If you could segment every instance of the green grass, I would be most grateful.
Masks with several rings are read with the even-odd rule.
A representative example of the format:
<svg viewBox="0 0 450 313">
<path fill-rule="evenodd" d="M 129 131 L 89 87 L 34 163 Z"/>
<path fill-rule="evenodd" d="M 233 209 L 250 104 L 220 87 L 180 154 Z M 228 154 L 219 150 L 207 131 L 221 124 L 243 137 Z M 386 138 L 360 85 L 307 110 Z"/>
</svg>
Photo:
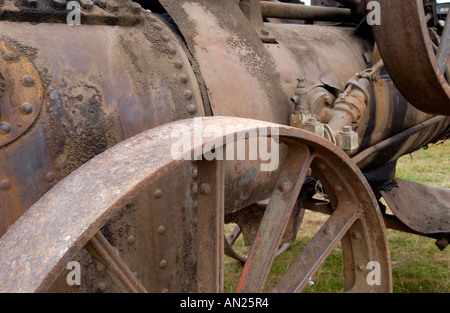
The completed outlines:
<svg viewBox="0 0 450 313">
<path fill-rule="evenodd" d="M 391 230 L 387 230 L 387 236 L 390 247 L 392 265 L 393 285 L 393 293 L 450 293 L 450 246 L 442 252 L 437 248 L 433 239 Z M 450 188 L 450 141 L 442 145 L 434 145 L 425 150 L 421 150 L 403 157 L 399 161 L 397 171 L 397 177 L 429 185 Z M 297 242 L 290 247 L 285 253 L 275 259 L 266 287 L 267 291 L 271 289 L 304 248 L 327 218 L 321 214 L 307 211 L 299 233 Z M 304 292 L 327 293 L 334 293 L 343 291 L 343 270 L 341 249 L 339 245 L 325 262 L 313 278 L 314 285 L 306 287 Z M 225 292 L 233 292 L 241 273 L 243 265 L 235 260 L 225 257 Z M 247 249 L 243 246 L 242 238 L 237 244 L 244 255 Z"/>
</svg>

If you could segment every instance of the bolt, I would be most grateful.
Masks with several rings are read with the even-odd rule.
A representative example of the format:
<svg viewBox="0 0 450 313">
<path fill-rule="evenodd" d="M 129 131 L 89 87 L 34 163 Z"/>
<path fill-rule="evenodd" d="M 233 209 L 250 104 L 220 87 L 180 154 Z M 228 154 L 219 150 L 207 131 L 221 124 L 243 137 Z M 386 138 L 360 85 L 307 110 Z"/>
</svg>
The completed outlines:
<svg viewBox="0 0 450 313">
<path fill-rule="evenodd" d="M 7 179 L 0 181 L 0 190 L 4 191 L 8 191 L 9 190 L 11 186 L 11 182 Z"/>
<path fill-rule="evenodd" d="M 169 53 L 173 55 L 176 54 L 177 51 L 175 46 L 171 45 L 169 45 L 168 48 Z"/>
<path fill-rule="evenodd" d="M 134 244 L 134 243 L 136 239 L 137 238 L 133 235 L 130 235 L 127 239 L 128 244 Z"/>
<path fill-rule="evenodd" d="M 33 86 L 35 83 L 34 79 L 31 77 L 26 75 L 22 77 L 21 81 L 24 86 L 29 87 Z"/>
<path fill-rule="evenodd" d="M 130 6 L 130 11 L 134 14 L 138 15 L 140 14 L 142 10 L 142 6 L 138 3 L 134 2 L 132 2 Z"/>
<path fill-rule="evenodd" d="M 285 192 L 289 191 L 290 187 L 290 185 L 288 181 L 284 181 L 280 184 L 279 188 L 282 193 L 287 193 Z"/>
<path fill-rule="evenodd" d="M 10 133 L 11 129 L 11 127 L 8 123 L 4 122 L 3 122 L 1 123 L 0 124 L 0 134 L 6 135 Z"/>
<path fill-rule="evenodd" d="M 184 95 L 187 100 L 191 100 L 193 98 L 193 94 L 192 91 L 189 90 L 185 90 L 184 93 Z"/>
<path fill-rule="evenodd" d="M 161 226 L 158 227 L 158 231 L 157 229 L 159 235 L 163 235 L 165 232 L 165 227 L 161 225 Z"/>
<path fill-rule="evenodd" d="M 263 28 L 261 31 L 261 34 L 265 35 L 263 36 L 268 36 L 270 32 L 269 31 L 267 28 Z"/>
<path fill-rule="evenodd" d="M 188 76 L 184 74 L 180 75 L 180 82 L 184 84 L 186 84 L 189 80 Z"/>
<path fill-rule="evenodd" d="M 330 226 L 326 227 L 324 230 L 324 234 L 327 235 L 331 235 L 332 233 L 332 227 Z"/>
<path fill-rule="evenodd" d="M 167 267 L 167 261 L 163 259 L 163 261 L 162 259 L 159 266 L 161 266 L 159 267 L 163 269 Z"/>
<path fill-rule="evenodd" d="M 28 103 L 23 103 L 21 107 L 21 112 L 26 115 L 28 115 L 32 113 L 33 109 L 33 107 Z"/>
<path fill-rule="evenodd" d="M 91 0 L 80 0 L 80 5 L 82 10 L 83 9 L 85 11 L 89 11 L 89 12 L 93 10 L 94 8 L 94 2 Z"/>
<path fill-rule="evenodd" d="M 56 177 L 56 174 L 52 172 L 48 172 L 46 175 L 46 178 L 47 182 L 51 183 L 55 181 Z"/>
<path fill-rule="evenodd" d="M 338 192 L 342 192 L 343 190 L 343 189 L 340 185 L 336 185 L 335 188 L 336 191 Z"/>
<path fill-rule="evenodd" d="M 52 0 L 52 4 L 58 8 L 66 8 L 66 0 Z"/>
<path fill-rule="evenodd" d="M 353 234 L 353 238 L 358 240 L 361 239 L 361 234 L 359 232 L 355 231 Z"/>
<path fill-rule="evenodd" d="M 117 13 L 119 11 L 119 7 L 118 3 L 112 0 L 110 0 L 106 2 L 106 10 L 111 13 Z"/>
<path fill-rule="evenodd" d="M 15 60 L 16 56 L 14 52 L 10 51 L 9 51 L 5 53 L 4 58 L 5 60 L 9 62 L 13 62 Z"/>
<path fill-rule="evenodd" d="M 209 184 L 208 183 L 205 183 L 201 184 L 200 188 L 200 192 L 204 195 L 209 195 L 211 192 L 211 188 Z"/>
<path fill-rule="evenodd" d="M 194 105 L 189 105 L 188 108 L 188 112 L 191 114 L 195 114 L 197 111 L 197 107 Z"/>
<path fill-rule="evenodd" d="M 318 122 L 318 121 L 317 117 L 310 117 L 307 122 L 307 123 L 312 124 L 317 124 Z"/>
<path fill-rule="evenodd" d="M 364 266 L 361 264 L 360 263 L 357 267 L 360 271 L 364 271 Z"/>
<path fill-rule="evenodd" d="M 178 60 L 179 61 L 175 61 L 174 64 L 175 68 L 180 69 L 183 67 L 183 63 L 182 62 Z"/>
<path fill-rule="evenodd" d="M 155 198 L 159 199 L 159 197 L 160 199 L 162 195 L 162 191 L 159 189 L 157 189 L 154 193 Z"/>
</svg>

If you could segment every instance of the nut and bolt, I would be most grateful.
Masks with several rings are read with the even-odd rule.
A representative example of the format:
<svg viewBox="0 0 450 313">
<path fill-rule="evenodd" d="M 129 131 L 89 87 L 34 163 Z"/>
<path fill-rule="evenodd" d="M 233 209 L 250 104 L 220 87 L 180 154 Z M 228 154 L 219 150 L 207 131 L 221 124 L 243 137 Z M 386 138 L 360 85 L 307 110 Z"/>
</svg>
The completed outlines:
<svg viewBox="0 0 450 313">
<path fill-rule="evenodd" d="M 351 126 L 344 126 L 342 131 L 336 136 L 337 144 L 342 150 L 347 151 L 352 151 L 357 149 L 359 145 L 359 138 L 358 133 L 357 133 L 353 131 Z"/>
</svg>

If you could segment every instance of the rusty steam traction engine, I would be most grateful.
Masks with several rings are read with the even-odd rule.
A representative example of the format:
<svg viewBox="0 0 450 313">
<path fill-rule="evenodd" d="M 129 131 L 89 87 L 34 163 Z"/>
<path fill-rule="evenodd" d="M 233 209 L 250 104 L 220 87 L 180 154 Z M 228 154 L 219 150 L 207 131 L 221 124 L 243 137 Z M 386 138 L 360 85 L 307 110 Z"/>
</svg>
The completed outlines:
<svg viewBox="0 0 450 313">
<path fill-rule="evenodd" d="M 385 232 L 388 227 L 435 238 L 441 250 L 448 244 L 450 229 L 450 191 L 395 178 L 396 161 L 401 156 L 446 138 L 450 135 L 449 34 L 446 16 L 433 0 L 378 0 L 370 12 L 366 0 L 313 1 L 312 6 L 274 1 L 242 0 L 155 0 L 151 1 L 107 0 L 81 0 L 76 3 L 60 0 L 0 0 L 0 292 L 119 292 L 219 292 L 223 290 L 224 253 L 245 263 L 236 292 L 262 292 L 275 257 L 296 240 L 305 209 L 331 215 L 273 289 L 277 292 L 301 292 L 334 248 L 341 243 L 346 292 L 388 292 L 392 290 L 390 255 Z M 208 159 L 201 156 L 238 143 L 247 148 L 255 137 L 279 148 L 279 166 L 273 171 L 261 171 L 262 159 L 232 160 Z M 201 121 L 201 139 L 186 152 L 194 159 L 171 158 L 177 133 L 194 134 L 196 122 Z M 68 263 L 77 261 L 82 272 L 81 285 L 69 286 L 66 280 Z M 368 284 L 366 265 L 378 261 L 381 277 L 379 284 Z M 241 256 L 232 244 L 241 233 L 250 252 Z M 381 196 L 395 215 L 380 210 Z M 224 224 L 237 225 L 229 236 L 224 235 Z M 80 25 L 70 25 L 70 16 L 80 16 Z M 266 138 L 259 129 L 267 128 Z M 373 18 L 371 27 L 365 17 Z"/>
</svg>

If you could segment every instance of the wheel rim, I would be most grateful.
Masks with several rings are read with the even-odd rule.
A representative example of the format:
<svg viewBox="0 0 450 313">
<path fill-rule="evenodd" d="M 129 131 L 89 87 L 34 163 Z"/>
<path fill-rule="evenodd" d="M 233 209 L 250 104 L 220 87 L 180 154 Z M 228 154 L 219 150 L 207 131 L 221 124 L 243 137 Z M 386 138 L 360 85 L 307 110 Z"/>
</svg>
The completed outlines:
<svg viewBox="0 0 450 313">
<path fill-rule="evenodd" d="M 165 141 L 160 138 L 169 138 L 175 129 L 186 126 L 189 131 L 194 132 L 192 122 L 182 121 L 162 126 L 139 135 L 116 146 L 95 158 L 70 175 L 38 201 L 0 240 L 0 270 L 1 292 L 39 292 L 47 290 L 77 252 L 85 247 L 108 268 L 108 272 L 123 291 L 138 292 L 147 291 L 99 231 L 116 213 L 147 186 L 152 186 L 167 175 L 176 172 L 187 161 L 163 158 L 169 153 L 170 139 Z M 256 241 L 253 245 L 237 288 L 237 292 L 256 292 L 262 290 L 288 221 L 310 166 L 327 191 L 335 210 L 325 228 L 319 232 L 313 241 L 321 246 L 326 242 L 322 249 L 306 248 L 307 254 L 299 257 L 298 264 L 313 258 L 312 271 L 303 266 L 299 274 L 294 265 L 295 276 L 289 273 L 278 284 L 274 291 L 279 292 L 300 291 L 304 285 L 304 277 L 313 275 L 333 246 L 342 239 L 349 252 L 345 257 L 346 290 L 359 291 L 391 291 L 389 253 L 383 225 L 376 202 L 360 171 L 342 151 L 317 136 L 288 127 L 257 121 L 234 118 L 203 118 L 203 124 L 223 131 L 204 137 L 198 148 L 238 133 L 261 127 L 276 128 L 283 143 L 289 147 L 289 152 L 283 164 L 274 190 L 260 226 Z M 223 290 L 223 240 L 224 170 L 222 161 L 198 161 L 197 177 L 199 182 L 198 207 L 202 214 L 197 214 L 197 242 L 201 242 L 195 250 L 196 263 L 195 282 L 199 292 L 218 292 Z M 374 260 L 380 263 L 382 286 L 368 286 L 364 284 L 365 276 L 355 274 L 357 266 Z M 168 266 L 167 261 L 163 260 L 159 264 L 162 269 Z M 360 236 L 346 235 L 359 230 Z M 322 250 L 321 256 L 315 256 Z"/>
</svg>

